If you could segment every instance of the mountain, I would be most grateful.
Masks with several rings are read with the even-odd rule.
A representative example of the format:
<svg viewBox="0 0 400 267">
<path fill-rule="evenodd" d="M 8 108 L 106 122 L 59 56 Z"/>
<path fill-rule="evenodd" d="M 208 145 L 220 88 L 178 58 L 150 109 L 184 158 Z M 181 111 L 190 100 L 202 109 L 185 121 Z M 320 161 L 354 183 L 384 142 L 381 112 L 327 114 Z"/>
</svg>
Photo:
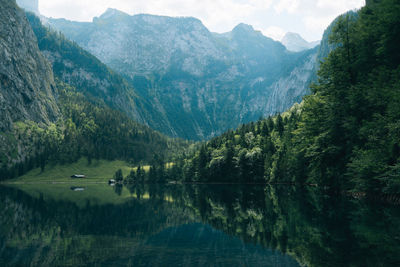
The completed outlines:
<svg viewBox="0 0 400 267">
<path fill-rule="evenodd" d="M 12 157 L 15 160 L 23 158 L 27 152 L 25 150 L 23 145 L 18 141 L 18 137 L 12 134 L 17 123 L 25 121 L 31 121 L 36 123 L 41 126 L 45 126 L 57 120 L 60 114 L 56 101 L 56 93 L 52 70 L 50 65 L 42 55 L 39 50 L 36 37 L 31 29 L 23 11 L 17 7 L 15 1 L 4 0 L 0 0 L 1 5 L 0 14 L 0 116 L 0 165 L 7 164 Z"/>
<path fill-rule="evenodd" d="M 34 32 L 38 40 L 39 49 L 42 53 L 53 66 L 54 75 L 61 81 L 73 86 L 87 97 L 102 101 L 111 108 L 122 111 L 137 122 L 157 125 L 158 118 L 162 118 L 162 114 L 154 113 L 150 103 L 145 99 L 139 97 L 135 89 L 130 83 L 119 74 L 113 71 L 94 56 L 80 47 L 75 43 L 67 39 L 61 34 L 43 26 L 39 18 L 34 14 L 27 12 L 27 17 Z"/>
<path fill-rule="evenodd" d="M 2 111 L 0 114 L 0 131 L 12 130 L 13 122 L 19 121 L 30 120 L 42 124 L 46 124 L 57 119 L 59 112 L 55 99 L 55 90 L 52 70 L 50 65 L 42 55 L 38 47 L 36 38 L 25 17 L 25 13 L 15 5 L 15 1 L 11 1 L 1 0 L 2 7 L 0 11 L 0 22 L 2 26 L 0 29 L 0 74 L 1 78 L 0 89 L 0 106 Z"/>
<path fill-rule="evenodd" d="M 348 12 L 338 17 L 325 32 L 318 58 L 323 60 L 318 73 L 318 82 L 312 86 L 312 94 L 306 97 L 300 105 L 294 105 L 288 112 L 244 125 L 234 131 L 230 131 L 205 143 L 189 157 L 186 154 L 173 171 L 184 175 L 182 180 L 194 182 L 253 183 L 274 183 L 311 184 L 337 194 L 344 192 L 362 192 L 366 198 L 383 200 L 385 196 L 399 194 L 400 190 L 400 96 L 400 53 L 398 47 L 400 32 L 400 5 L 394 5 L 394 0 L 369 1 L 366 6 L 356 12 Z"/>
<path fill-rule="evenodd" d="M 93 159 L 122 160 L 133 162 L 150 162 L 156 151 L 160 157 L 167 158 L 173 152 L 187 144 L 170 139 L 144 125 L 138 123 L 116 109 L 125 104 L 133 108 L 135 101 L 141 103 L 123 78 L 111 71 L 93 56 L 59 35 L 41 26 L 39 19 L 31 13 L 27 15 L 35 29 L 34 33 L 24 11 L 17 6 L 15 1 L 0 0 L 1 7 L 0 14 L 0 175 L 0 180 L 19 176 L 34 168 L 40 167 L 43 171 L 48 164 L 71 163 L 83 157 L 87 157 L 89 165 Z M 39 46 L 49 59 L 53 59 L 50 64 L 40 51 Z M 68 85 L 65 81 L 72 82 Z"/>
<path fill-rule="evenodd" d="M 27 11 L 33 12 L 34 13 L 38 15 L 39 15 L 39 0 L 18 0 L 16 1 L 18 5 L 19 6 Z"/>
<path fill-rule="evenodd" d="M 308 50 L 297 53 L 289 52 L 282 44 L 264 36 L 249 25 L 239 24 L 231 32 L 220 34 L 210 32 L 197 18 L 175 18 L 142 14 L 132 16 L 114 9 L 108 9 L 104 14 L 90 22 L 75 22 L 62 19 L 47 19 L 49 25 L 58 30 L 117 72 L 122 74 L 135 89 L 138 97 L 149 102 L 156 119 L 148 122 L 149 126 L 169 135 L 196 140 L 209 138 L 231 128 L 236 128 L 239 124 L 255 120 L 262 116 L 284 111 L 308 92 L 309 81 L 315 76 L 315 64 L 317 50 Z"/>
<path fill-rule="evenodd" d="M 303 39 L 300 35 L 296 33 L 289 32 L 285 34 L 286 35 L 282 38 L 281 42 L 289 51 L 298 52 L 316 47 L 320 43 L 319 41 L 309 42 Z"/>
</svg>

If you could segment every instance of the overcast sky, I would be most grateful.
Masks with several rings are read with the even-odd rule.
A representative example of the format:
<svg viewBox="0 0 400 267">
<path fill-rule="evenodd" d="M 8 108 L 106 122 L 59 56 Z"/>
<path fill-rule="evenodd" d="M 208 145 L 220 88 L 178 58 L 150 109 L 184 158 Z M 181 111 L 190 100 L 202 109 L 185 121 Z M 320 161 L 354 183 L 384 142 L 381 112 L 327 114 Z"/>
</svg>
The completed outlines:
<svg viewBox="0 0 400 267">
<path fill-rule="evenodd" d="M 142 13 L 171 16 L 191 16 L 200 19 L 209 30 L 215 32 L 225 32 L 229 31 L 241 22 L 252 25 L 255 29 L 260 30 L 266 35 L 278 40 L 287 32 L 296 32 L 302 35 L 308 41 L 320 40 L 324 30 L 336 16 L 349 10 L 359 8 L 365 4 L 365 0 L 39 0 L 39 10 L 42 15 L 55 18 L 64 18 L 79 21 L 92 21 L 93 17 L 100 16 L 109 7 L 118 9 L 132 15 Z"/>
</svg>

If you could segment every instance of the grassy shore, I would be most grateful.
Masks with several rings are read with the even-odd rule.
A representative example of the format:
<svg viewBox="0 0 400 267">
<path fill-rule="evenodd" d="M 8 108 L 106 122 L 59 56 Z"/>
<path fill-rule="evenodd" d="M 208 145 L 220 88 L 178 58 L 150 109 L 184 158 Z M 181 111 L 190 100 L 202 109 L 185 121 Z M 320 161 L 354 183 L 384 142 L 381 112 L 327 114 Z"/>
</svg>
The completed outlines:
<svg viewBox="0 0 400 267">
<path fill-rule="evenodd" d="M 67 164 L 50 166 L 46 166 L 45 170 L 42 172 L 40 168 L 35 169 L 20 177 L 7 181 L 7 183 L 49 183 L 54 182 L 80 184 L 78 183 L 98 182 L 106 182 L 113 177 L 118 168 L 122 170 L 124 177 L 128 175 L 132 169 L 135 169 L 134 166 L 130 166 L 127 162 L 119 161 L 93 160 L 90 165 L 84 157 L 78 161 L 71 164 Z M 83 174 L 87 177 L 85 178 L 78 179 L 69 177 L 74 174 Z M 144 167 L 147 171 L 148 166 Z"/>
</svg>

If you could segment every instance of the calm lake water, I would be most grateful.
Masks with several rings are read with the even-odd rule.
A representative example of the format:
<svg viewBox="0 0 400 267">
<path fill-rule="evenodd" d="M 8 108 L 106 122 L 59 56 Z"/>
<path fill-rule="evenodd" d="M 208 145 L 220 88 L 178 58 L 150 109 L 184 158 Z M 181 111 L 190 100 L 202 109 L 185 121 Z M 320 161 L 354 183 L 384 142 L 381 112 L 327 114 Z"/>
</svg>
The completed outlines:
<svg viewBox="0 0 400 267">
<path fill-rule="evenodd" d="M 313 189 L 281 187 L 234 185 L 137 185 L 126 187 L 113 187 L 101 184 L 78 185 L 74 186 L 63 184 L 25 184 L 0 186 L 0 266 L 325 266 L 400 266 L 400 207 L 386 203 L 368 203 L 364 201 L 326 196 Z"/>
</svg>

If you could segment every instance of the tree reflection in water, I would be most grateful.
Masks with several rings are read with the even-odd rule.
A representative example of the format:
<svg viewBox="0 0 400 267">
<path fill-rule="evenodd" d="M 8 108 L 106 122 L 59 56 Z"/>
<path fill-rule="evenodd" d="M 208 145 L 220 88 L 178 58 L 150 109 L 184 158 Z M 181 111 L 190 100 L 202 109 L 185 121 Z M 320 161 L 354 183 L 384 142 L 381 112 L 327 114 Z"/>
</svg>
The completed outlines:
<svg viewBox="0 0 400 267">
<path fill-rule="evenodd" d="M 327 196 L 318 191 L 301 188 L 239 185 L 176 185 L 138 184 L 125 187 L 110 187 L 123 201 L 119 203 L 93 203 L 89 197 L 84 205 L 79 204 L 69 198 L 41 196 L 37 197 L 24 187 L 24 191 L 14 188 L 0 187 L 1 222 L 0 235 L 0 262 L 1 266 L 42 265 L 155 266 L 297 266 L 400 266 L 400 212 L 398 207 L 377 203 L 369 203 L 359 200 Z M 68 194 L 80 194 L 72 191 L 66 186 Z M 90 187 L 103 185 L 90 185 L 85 192 L 90 192 Z"/>
</svg>

